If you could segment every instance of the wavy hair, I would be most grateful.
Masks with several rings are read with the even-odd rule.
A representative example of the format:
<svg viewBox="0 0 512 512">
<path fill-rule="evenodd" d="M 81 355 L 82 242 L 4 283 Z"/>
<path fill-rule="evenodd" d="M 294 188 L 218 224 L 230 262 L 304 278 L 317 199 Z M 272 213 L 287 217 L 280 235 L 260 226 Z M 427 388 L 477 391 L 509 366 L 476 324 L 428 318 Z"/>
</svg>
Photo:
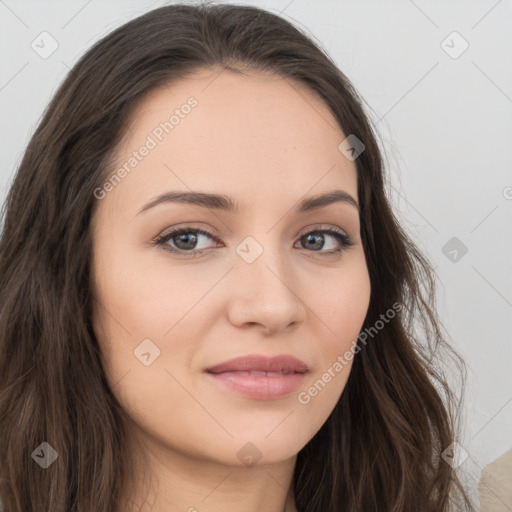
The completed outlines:
<svg viewBox="0 0 512 512">
<path fill-rule="evenodd" d="M 456 471 L 440 455 L 456 439 L 461 409 L 459 398 L 448 384 L 442 359 L 451 358 L 450 372 L 459 372 L 464 383 L 464 362 L 451 347 L 435 308 L 436 275 L 427 259 L 399 225 L 385 193 L 386 177 L 376 132 L 354 87 L 320 46 L 305 33 L 280 16 L 255 7 L 208 3 L 200 5 L 171 4 L 151 11 L 117 28 L 91 47 L 73 67 L 53 97 L 28 144 L 3 207 L 0 246 L 0 464 L 0 495 L 5 512 L 113 512 L 120 494 L 120 483 L 133 463 L 124 449 L 123 411 L 106 382 L 98 343 L 90 323 L 93 298 L 90 271 L 92 244 L 90 221 L 98 200 L 93 193 L 112 173 L 110 160 L 129 123 L 130 114 L 146 93 L 161 85 L 178 81 L 201 69 L 221 69 L 238 73 L 265 72 L 305 85 L 328 106 L 344 134 L 354 134 L 366 145 L 356 162 L 362 240 L 371 283 L 371 298 L 363 328 L 369 329 L 393 303 L 403 306 L 374 340 L 359 348 L 342 396 L 322 428 L 298 454 L 292 483 L 299 512 L 379 511 L 396 512 L 444 512 L 456 507 L 474 511 Z M 58 452 L 58 462 L 43 471 L 30 455 L 45 440 Z"/>
</svg>

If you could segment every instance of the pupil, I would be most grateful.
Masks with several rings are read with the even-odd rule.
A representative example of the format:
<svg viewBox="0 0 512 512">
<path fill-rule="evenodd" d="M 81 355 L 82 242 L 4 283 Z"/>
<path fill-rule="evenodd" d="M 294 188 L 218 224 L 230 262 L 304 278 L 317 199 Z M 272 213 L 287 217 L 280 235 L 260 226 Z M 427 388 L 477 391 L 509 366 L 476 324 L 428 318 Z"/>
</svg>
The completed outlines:
<svg viewBox="0 0 512 512">
<path fill-rule="evenodd" d="M 318 250 L 322 248 L 324 240 L 324 236 L 321 234 L 309 234 L 305 236 L 308 240 L 308 242 L 309 248 L 316 249 L 314 250 L 319 249 Z M 311 238 L 316 238 L 316 245 L 314 241 L 313 244 L 309 244 L 310 239 L 313 239 Z"/>
<path fill-rule="evenodd" d="M 178 247 L 182 249 L 193 249 L 195 245 L 197 242 L 197 235 L 193 234 L 179 234 L 181 235 L 177 235 L 178 241 L 178 243 L 175 242 Z M 181 242 L 185 242 L 185 246 L 180 246 Z M 187 244 L 188 241 L 188 246 Z"/>
</svg>

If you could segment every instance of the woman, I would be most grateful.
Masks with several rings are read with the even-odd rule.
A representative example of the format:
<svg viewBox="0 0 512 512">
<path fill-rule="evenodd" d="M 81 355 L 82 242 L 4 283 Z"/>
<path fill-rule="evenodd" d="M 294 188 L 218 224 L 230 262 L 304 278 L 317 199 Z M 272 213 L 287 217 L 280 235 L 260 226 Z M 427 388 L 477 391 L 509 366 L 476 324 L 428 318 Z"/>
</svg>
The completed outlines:
<svg viewBox="0 0 512 512">
<path fill-rule="evenodd" d="M 454 469 L 441 455 L 457 438 L 456 398 L 446 383 L 440 362 L 449 355 L 462 364 L 446 343 L 435 312 L 433 270 L 395 220 L 385 195 L 381 155 L 361 100 L 345 76 L 313 42 L 282 18 L 254 7 L 221 5 L 173 5 L 156 9 L 118 28 L 95 45 L 80 59 L 55 95 L 28 146 L 7 199 L 0 248 L 0 413 L 2 434 L 0 495 L 6 512 L 166 510 L 212 511 L 424 511 L 473 510 Z"/>
</svg>

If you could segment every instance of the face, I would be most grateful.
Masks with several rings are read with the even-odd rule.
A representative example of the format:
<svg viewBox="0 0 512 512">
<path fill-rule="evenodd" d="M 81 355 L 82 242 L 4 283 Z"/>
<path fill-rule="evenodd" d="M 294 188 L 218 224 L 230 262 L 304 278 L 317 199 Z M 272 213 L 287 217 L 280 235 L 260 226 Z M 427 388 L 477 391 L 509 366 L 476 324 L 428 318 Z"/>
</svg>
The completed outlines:
<svg viewBox="0 0 512 512">
<path fill-rule="evenodd" d="M 345 387 L 353 361 L 343 355 L 352 349 L 363 324 L 370 298 L 370 283 L 360 236 L 356 166 L 337 149 L 345 137 L 326 105 L 297 83 L 257 74 L 242 76 L 226 71 L 202 71 L 181 82 L 156 89 L 144 98 L 131 118 L 130 127 L 116 153 L 112 179 L 95 192 L 98 202 L 92 221 L 93 241 L 92 275 L 94 302 L 93 326 L 102 352 L 105 372 L 112 391 L 129 416 L 140 439 L 159 446 L 160 451 L 236 466 L 274 463 L 293 458 L 326 421 Z M 328 200 L 310 201 L 323 195 Z"/>
</svg>

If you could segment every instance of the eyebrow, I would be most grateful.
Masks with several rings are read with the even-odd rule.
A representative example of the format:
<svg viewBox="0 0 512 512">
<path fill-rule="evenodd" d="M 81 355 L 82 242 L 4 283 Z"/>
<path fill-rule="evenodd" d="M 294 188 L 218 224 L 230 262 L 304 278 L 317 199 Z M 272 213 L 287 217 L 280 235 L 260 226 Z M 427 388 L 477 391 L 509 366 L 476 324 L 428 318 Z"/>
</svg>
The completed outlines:
<svg viewBox="0 0 512 512">
<path fill-rule="evenodd" d="M 158 205 L 168 203 L 191 204 L 205 208 L 228 212 L 239 213 L 241 209 L 240 205 L 228 196 L 220 194 L 208 193 L 192 191 L 190 192 L 170 191 L 160 195 L 142 207 L 137 214 L 138 215 Z M 329 192 L 320 194 L 303 199 L 295 206 L 294 211 L 297 213 L 305 213 L 322 208 L 334 203 L 341 202 L 354 206 L 359 211 L 359 206 L 356 200 L 348 193 L 342 190 L 334 190 Z"/>
</svg>

